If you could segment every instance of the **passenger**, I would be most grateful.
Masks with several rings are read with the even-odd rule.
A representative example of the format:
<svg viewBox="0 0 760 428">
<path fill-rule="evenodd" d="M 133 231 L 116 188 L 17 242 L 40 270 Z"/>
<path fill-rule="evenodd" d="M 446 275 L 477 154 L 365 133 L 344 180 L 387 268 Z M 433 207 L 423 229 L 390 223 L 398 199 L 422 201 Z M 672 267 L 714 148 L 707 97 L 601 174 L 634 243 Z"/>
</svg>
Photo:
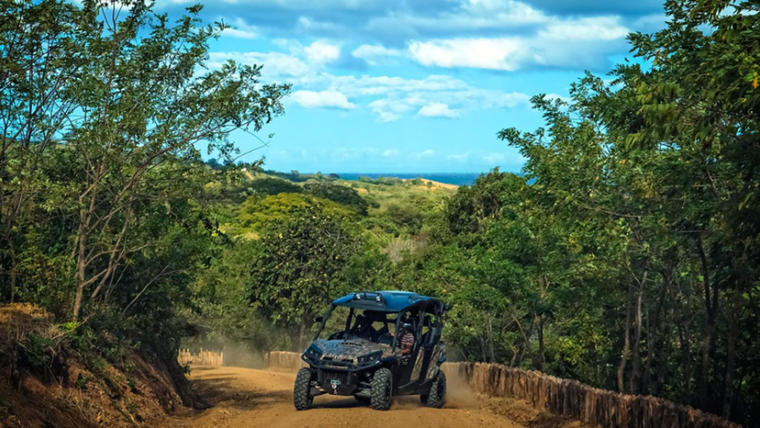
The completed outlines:
<svg viewBox="0 0 760 428">
<path fill-rule="evenodd" d="M 399 343 L 398 341 L 401 354 L 401 362 L 403 365 L 407 365 L 411 357 L 414 346 L 415 339 L 413 333 L 404 327 L 404 324 L 410 324 L 411 320 L 407 317 L 404 317 L 401 322 L 401 326 L 398 333 Z"/>
</svg>

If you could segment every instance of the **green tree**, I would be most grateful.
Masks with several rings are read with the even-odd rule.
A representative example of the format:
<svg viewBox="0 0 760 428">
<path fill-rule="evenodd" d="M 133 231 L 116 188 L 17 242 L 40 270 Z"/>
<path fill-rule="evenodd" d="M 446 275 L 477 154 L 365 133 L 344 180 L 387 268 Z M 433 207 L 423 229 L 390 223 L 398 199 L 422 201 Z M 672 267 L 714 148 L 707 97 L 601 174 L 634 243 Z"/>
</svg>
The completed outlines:
<svg viewBox="0 0 760 428">
<path fill-rule="evenodd" d="M 333 184 L 328 182 L 312 182 L 304 184 L 303 188 L 305 192 L 320 198 L 327 199 L 340 204 L 350 207 L 361 215 L 366 216 L 368 212 L 368 203 L 360 196 L 356 190 L 346 186 Z"/>
<path fill-rule="evenodd" d="M 172 25 L 166 16 L 154 13 L 150 4 L 140 1 L 128 1 L 112 13 L 100 13 L 111 5 L 86 0 L 81 7 L 54 1 L 35 3 L 3 2 L 3 24 L 3 69 L 12 73 L 3 73 L 2 112 L 5 118 L 0 157 L 0 175 L 10 186 L 3 193 L 2 211 L 3 241 L 16 241 L 17 220 L 33 205 L 12 203 L 16 201 L 37 202 L 67 218 L 72 232 L 64 238 L 68 245 L 60 251 L 71 256 L 74 287 L 70 315 L 78 320 L 84 307 L 103 300 L 106 288 L 119 286 L 118 271 L 128 257 L 156 244 L 156 237 L 135 234 L 142 202 L 157 195 L 148 182 L 148 175 L 159 168 L 172 181 L 182 181 L 184 170 L 166 164 L 196 160 L 199 154 L 195 147 L 202 142 L 224 154 L 234 150 L 228 136 L 237 129 L 256 131 L 282 110 L 280 101 L 289 86 L 259 84 L 261 66 L 240 66 L 230 61 L 217 70 L 197 73 L 208 57 L 208 43 L 226 27 L 222 24 L 201 26 L 199 17 L 200 5 L 187 8 L 188 14 Z M 64 177 L 44 178 L 30 195 L 31 177 L 47 164 L 39 162 L 63 157 L 69 161 Z M 18 260 L 13 249 L 4 255 L 8 272 L 18 272 Z M 11 297 L 19 286 L 12 285 Z M 15 242 L 10 248 L 23 246 Z"/>
<path fill-rule="evenodd" d="M 297 345 L 304 345 L 314 319 L 336 297 L 337 283 L 334 277 L 346 266 L 353 253 L 359 249 L 359 241 L 343 223 L 341 218 L 330 214 L 318 200 L 308 200 L 307 204 L 293 210 L 281 221 L 271 225 L 258 242 L 260 250 L 251 262 L 251 300 L 258 312 L 277 325 L 286 328 Z"/>
</svg>

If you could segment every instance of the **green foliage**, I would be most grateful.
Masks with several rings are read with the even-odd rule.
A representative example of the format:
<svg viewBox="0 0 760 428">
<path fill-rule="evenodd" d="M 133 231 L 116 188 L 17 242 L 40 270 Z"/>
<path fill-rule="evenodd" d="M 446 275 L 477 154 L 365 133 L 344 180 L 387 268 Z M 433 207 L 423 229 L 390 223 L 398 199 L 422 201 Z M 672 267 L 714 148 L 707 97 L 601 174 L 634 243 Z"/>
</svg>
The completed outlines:
<svg viewBox="0 0 760 428">
<path fill-rule="evenodd" d="M 283 193 L 264 197 L 250 197 L 240 206 L 237 221 L 241 233 L 248 233 L 248 237 L 255 237 L 271 228 L 273 224 L 282 222 L 315 205 L 319 205 L 322 210 L 336 217 L 351 217 L 356 213 L 346 207 L 331 201 L 297 193 Z"/>
<path fill-rule="evenodd" d="M 276 195 L 282 193 L 301 193 L 301 187 L 288 181 L 276 178 L 263 177 L 251 181 L 246 192 L 249 195 Z"/>
<path fill-rule="evenodd" d="M 229 63 L 210 71 L 203 67 L 210 43 L 225 27 L 201 25 L 196 6 L 174 25 L 142 1 L 126 1 L 127 13 L 110 21 L 99 3 L 1 1 L 0 43 L 2 47 L 0 163 L 0 295 L 4 302 L 24 301 L 44 306 L 58 318 L 61 330 L 95 373 L 112 364 L 128 369 L 130 352 L 143 346 L 172 359 L 183 336 L 200 332 L 196 340 L 221 345 L 233 342 L 249 349 L 300 348 L 309 336 L 312 321 L 335 296 L 356 289 L 408 289 L 441 297 L 454 306 L 446 321 L 446 339 L 458 357 L 534 369 L 629 393 L 656 395 L 699 407 L 754 427 L 760 419 L 760 309 L 760 156 L 758 112 L 760 108 L 760 17 L 756 3 L 709 0 L 667 1 L 668 26 L 654 34 L 630 34 L 631 52 L 642 60 L 616 66 L 611 83 L 588 73 L 572 86 L 569 101 L 536 95 L 532 104 L 543 115 L 545 126 L 530 133 L 507 127 L 497 135 L 527 159 L 521 176 L 495 170 L 456 190 L 425 181 L 362 177 L 349 183 L 334 175 L 262 172 L 261 163 L 235 167 L 230 135 L 239 128 L 257 131 L 282 111 L 281 100 L 290 86 L 260 84 L 261 67 Z M 29 367 L 48 367 L 55 342 L 30 334 L 20 345 Z M 198 148 L 202 143 L 225 160 L 202 162 Z"/>
<path fill-rule="evenodd" d="M 303 187 L 304 191 L 316 197 L 326 199 L 352 208 L 361 215 L 367 216 L 368 204 L 354 189 L 345 186 L 323 182 L 315 182 L 313 183 L 306 183 Z"/>
<path fill-rule="evenodd" d="M 36 370 L 41 371 L 48 367 L 51 361 L 52 355 L 58 345 L 56 341 L 35 333 L 29 333 L 19 345 L 19 357 L 23 364 Z"/>
<path fill-rule="evenodd" d="M 408 234 L 414 234 L 420 231 L 424 217 L 422 213 L 417 210 L 412 206 L 406 205 L 401 205 L 392 203 L 386 206 L 384 216 L 391 222 L 398 226 Z"/>
<path fill-rule="evenodd" d="M 121 270 L 141 257 L 155 257 L 168 243 L 166 234 L 154 232 L 186 223 L 176 217 L 197 195 L 206 169 L 200 165 L 196 144 L 203 143 L 227 156 L 235 150 L 227 138 L 236 129 L 258 130 L 283 108 L 279 102 L 289 86 L 259 84 L 261 67 L 227 63 L 219 69 L 197 74 L 207 59 L 208 42 L 219 35 L 225 26 L 202 25 L 198 16 L 199 8 L 192 8 L 174 26 L 141 1 L 127 1 L 120 15 L 100 12 L 109 5 L 90 1 L 80 6 L 48 0 L 31 5 L 11 1 L 2 4 L 6 19 L 0 28 L 0 40 L 7 49 L 0 84 L 4 88 L 0 106 L 4 119 L 0 160 L 0 176 L 3 180 L 0 266 L 13 280 L 1 291 L 8 300 L 23 299 L 54 307 L 76 320 L 123 285 Z M 58 73 L 44 72 L 54 67 Z"/>
<path fill-rule="evenodd" d="M 409 289 L 441 297 L 454 306 L 446 321 L 446 339 L 458 357 L 534 369 L 628 393 L 651 394 L 690 404 L 750 425 L 759 419 L 757 313 L 760 218 L 758 199 L 760 148 L 757 144 L 758 62 L 756 6 L 748 2 L 733 3 L 690 1 L 666 3 L 671 24 L 655 35 L 630 35 L 634 53 L 644 58 L 648 67 L 626 63 L 615 68 L 611 84 L 589 73 L 573 85 L 569 101 L 536 96 L 531 102 L 543 115 L 546 126 L 529 133 L 507 127 L 497 136 L 520 151 L 526 162 L 522 176 L 495 170 L 480 177 L 474 185 L 448 193 L 423 181 L 363 178 L 346 184 L 368 203 L 367 218 L 341 217 L 346 226 L 366 239 L 339 264 L 316 264 L 297 271 L 298 262 L 277 271 L 277 263 L 314 258 L 300 242 L 330 240 L 292 226 L 286 240 L 273 231 L 257 242 L 256 252 L 269 258 L 256 260 L 251 284 L 279 284 L 266 293 L 285 289 L 288 297 L 270 295 L 253 310 L 280 325 L 313 317 L 283 302 L 312 307 L 323 305 L 333 296 L 354 289 Z M 289 201 L 297 210 L 282 209 L 269 224 L 305 221 L 298 213 L 304 204 Z M 316 299 L 292 298 L 300 280 Z M 300 338 L 309 325 L 290 324 L 287 328 Z M 323 284 L 313 280 L 319 272 L 330 272 Z"/>
<path fill-rule="evenodd" d="M 312 321 L 335 296 L 335 283 L 332 278 L 346 265 L 349 258 L 358 248 L 357 241 L 343 224 L 341 218 L 332 214 L 319 201 L 311 201 L 293 212 L 291 217 L 275 225 L 260 238 L 260 251 L 251 262 L 251 300 L 258 311 L 277 325 L 291 329 L 302 344 L 305 339 Z"/>
<path fill-rule="evenodd" d="M 226 28 L 226 24 L 204 25 L 199 18 L 200 6 L 191 7 L 174 22 L 153 10 L 153 3 L 127 0 L 114 9 L 109 2 L 86 1 L 79 3 L 45 0 L 32 3 L 0 0 L 0 47 L 1 55 L 0 92 L 0 295 L 3 303 L 27 302 L 44 307 L 60 321 L 61 338 L 67 339 L 92 370 L 102 372 L 108 363 L 129 370 L 131 353 L 138 348 L 151 349 L 167 362 L 175 357 L 180 338 L 188 333 L 184 321 L 177 315 L 191 304 L 191 283 L 206 266 L 210 249 L 224 238 L 217 227 L 227 212 L 210 208 L 237 184 L 233 165 L 203 164 L 199 148 L 204 147 L 228 161 L 237 151 L 228 137 L 237 130 L 256 132 L 284 110 L 280 100 L 290 90 L 288 85 L 262 83 L 260 66 L 241 65 L 231 61 L 217 68 L 207 69 L 209 45 Z M 56 363 L 46 349 L 53 347 L 44 337 L 30 335 L 21 344 L 24 356 L 33 367 Z"/>
</svg>

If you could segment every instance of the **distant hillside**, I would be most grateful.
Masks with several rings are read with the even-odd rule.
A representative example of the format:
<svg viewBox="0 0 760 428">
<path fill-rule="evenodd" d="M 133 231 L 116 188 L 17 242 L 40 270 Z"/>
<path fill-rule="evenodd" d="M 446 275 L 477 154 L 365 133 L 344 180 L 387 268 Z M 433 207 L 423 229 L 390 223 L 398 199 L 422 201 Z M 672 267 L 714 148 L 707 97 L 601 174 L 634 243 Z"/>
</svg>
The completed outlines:
<svg viewBox="0 0 760 428">
<path fill-rule="evenodd" d="M 385 209 L 388 204 L 408 204 L 419 205 L 422 201 L 435 202 L 456 193 L 458 185 L 419 177 L 409 178 L 360 176 L 353 179 L 343 177 L 338 174 L 306 173 L 302 174 L 295 171 L 288 173 L 268 170 L 263 172 L 253 173 L 245 170 L 245 175 L 250 181 L 242 185 L 244 195 L 276 195 L 282 193 L 306 193 L 332 200 L 352 207 L 362 214 L 367 215 L 367 204 L 370 209 Z M 364 208 L 355 200 L 358 196 L 353 197 L 340 189 L 350 189 L 364 200 Z M 432 174 L 445 178 L 445 174 Z"/>
<path fill-rule="evenodd" d="M 383 178 L 392 178 L 407 179 L 422 178 L 436 182 L 454 185 L 458 186 L 463 185 L 472 185 L 477 178 L 482 174 L 478 173 L 355 173 L 352 172 L 348 173 L 336 173 L 339 177 L 345 180 L 357 180 L 362 177 L 374 179 Z"/>
</svg>

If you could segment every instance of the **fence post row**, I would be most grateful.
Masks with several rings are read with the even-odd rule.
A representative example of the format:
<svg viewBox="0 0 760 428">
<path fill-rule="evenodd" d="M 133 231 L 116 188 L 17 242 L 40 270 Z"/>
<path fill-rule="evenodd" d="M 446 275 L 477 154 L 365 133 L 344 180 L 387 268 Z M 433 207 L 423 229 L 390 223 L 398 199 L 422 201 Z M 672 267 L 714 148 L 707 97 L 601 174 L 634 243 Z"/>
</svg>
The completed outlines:
<svg viewBox="0 0 760 428">
<path fill-rule="evenodd" d="M 740 425 L 684 405 L 678 405 L 656 397 L 627 395 L 592 387 L 573 380 L 566 380 L 534 371 L 528 371 L 496 364 L 463 362 L 455 363 L 446 362 L 442 367 L 452 379 L 462 379 L 473 392 L 496 397 L 509 397 L 527 401 L 535 406 L 556 414 L 594 425 L 612 428 L 740 428 Z M 295 369 L 303 365 L 299 353 L 274 351 L 265 354 L 265 367 Z"/>
<path fill-rule="evenodd" d="M 194 354 L 188 349 L 180 349 L 178 356 L 178 361 L 180 365 L 188 365 L 221 367 L 225 365 L 224 351 L 218 351 L 204 350 L 200 348 L 198 353 Z"/>
</svg>

